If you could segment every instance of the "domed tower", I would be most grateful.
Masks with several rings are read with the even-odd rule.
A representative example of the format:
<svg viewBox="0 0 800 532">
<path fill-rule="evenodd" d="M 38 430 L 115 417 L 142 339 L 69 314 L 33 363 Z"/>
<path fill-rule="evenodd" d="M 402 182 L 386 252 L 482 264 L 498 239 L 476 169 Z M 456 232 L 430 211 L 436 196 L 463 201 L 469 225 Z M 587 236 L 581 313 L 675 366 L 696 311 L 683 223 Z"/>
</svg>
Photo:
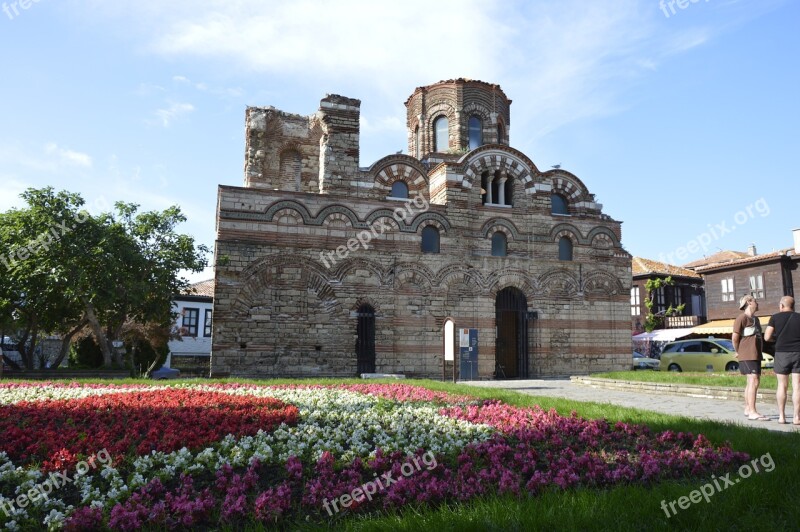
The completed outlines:
<svg viewBox="0 0 800 532">
<path fill-rule="evenodd" d="M 485 144 L 509 144 L 510 101 L 498 85 L 475 80 L 459 79 L 442 81 L 425 87 L 418 87 L 405 103 L 407 110 L 407 122 L 409 154 L 421 160 L 433 153 L 446 154 L 462 154 Z"/>
</svg>

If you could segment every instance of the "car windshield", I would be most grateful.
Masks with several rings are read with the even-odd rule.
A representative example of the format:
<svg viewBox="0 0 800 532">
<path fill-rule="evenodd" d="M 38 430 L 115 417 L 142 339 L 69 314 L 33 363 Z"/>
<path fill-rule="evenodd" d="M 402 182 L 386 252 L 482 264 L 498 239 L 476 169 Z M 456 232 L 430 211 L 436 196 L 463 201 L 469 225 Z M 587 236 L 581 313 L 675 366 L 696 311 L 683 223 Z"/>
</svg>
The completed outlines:
<svg viewBox="0 0 800 532">
<path fill-rule="evenodd" d="M 718 344 L 722 346 L 729 351 L 734 351 L 733 343 L 729 340 L 724 339 L 722 340 L 715 340 Z"/>
</svg>

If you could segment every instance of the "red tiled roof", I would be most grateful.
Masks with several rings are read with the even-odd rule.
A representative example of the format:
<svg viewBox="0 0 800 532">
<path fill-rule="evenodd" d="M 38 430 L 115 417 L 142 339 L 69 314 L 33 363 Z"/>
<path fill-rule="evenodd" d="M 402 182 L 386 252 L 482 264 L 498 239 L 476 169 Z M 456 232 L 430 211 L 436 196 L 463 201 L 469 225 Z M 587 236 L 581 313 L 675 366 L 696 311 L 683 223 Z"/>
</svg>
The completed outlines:
<svg viewBox="0 0 800 532">
<path fill-rule="evenodd" d="M 186 290 L 184 290 L 183 295 L 204 296 L 213 298 L 214 294 L 214 278 L 194 283 L 188 286 Z"/>
<path fill-rule="evenodd" d="M 655 274 L 673 276 L 678 276 L 701 279 L 700 275 L 693 271 L 682 267 L 642 258 L 638 257 L 632 257 L 632 272 L 633 276 L 642 275 L 648 275 Z"/>
<path fill-rule="evenodd" d="M 788 248 L 768 253 L 752 256 L 746 254 L 744 258 L 722 262 L 709 264 L 697 267 L 696 271 L 701 272 L 701 271 L 705 272 L 720 268 L 727 268 L 731 266 L 736 266 L 763 261 L 774 260 L 782 256 L 787 255 L 789 256 L 794 255 L 794 248 Z"/>
<path fill-rule="evenodd" d="M 751 257 L 748 253 L 728 250 L 720 251 L 702 259 L 699 259 L 683 265 L 686 268 L 696 268 L 708 266 L 714 264 L 730 262 L 741 259 Z"/>
</svg>

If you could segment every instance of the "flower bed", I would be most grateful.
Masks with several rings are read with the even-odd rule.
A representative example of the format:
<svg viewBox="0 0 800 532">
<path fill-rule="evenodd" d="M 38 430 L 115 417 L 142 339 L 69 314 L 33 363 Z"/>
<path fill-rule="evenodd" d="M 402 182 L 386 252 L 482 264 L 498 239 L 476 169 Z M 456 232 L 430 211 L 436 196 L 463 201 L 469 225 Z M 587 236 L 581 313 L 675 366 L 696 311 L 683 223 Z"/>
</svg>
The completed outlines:
<svg viewBox="0 0 800 532">
<path fill-rule="evenodd" d="M 0 385 L 0 430 L 4 435 L 0 459 L 0 523 L 11 529 L 45 525 L 53 528 L 134 530 L 148 525 L 163 528 L 238 526 L 257 521 L 287 526 L 296 518 L 327 522 L 346 514 L 470 499 L 478 496 L 507 493 L 526 498 L 546 489 L 569 489 L 576 486 L 610 486 L 622 483 L 651 483 L 666 478 L 704 475 L 725 470 L 749 458 L 726 447 L 714 447 L 704 437 L 666 432 L 654 435 L 644 426 L 568 417 L 536 408 L 522 408 L 400 384 L 256 386 L 240 384 L 159 386 L 154 388 L 103 386 L 79 387 L 47 383 L 25 387 Z M 98 470 L 74 475 L 74 482 L 21 509 L 9 500 L 44 482 L 44 473 L 56 467 L 69 471 L 76 461 L 104 449 L 115 459 Z M 31 388 L 39 387 L 41 401 L 32 400 Z M 46 442 L 44 446 L 31 445 L 34 439 Z M 4 516 L 3 505 L 12 511 Z"/>
</svg>

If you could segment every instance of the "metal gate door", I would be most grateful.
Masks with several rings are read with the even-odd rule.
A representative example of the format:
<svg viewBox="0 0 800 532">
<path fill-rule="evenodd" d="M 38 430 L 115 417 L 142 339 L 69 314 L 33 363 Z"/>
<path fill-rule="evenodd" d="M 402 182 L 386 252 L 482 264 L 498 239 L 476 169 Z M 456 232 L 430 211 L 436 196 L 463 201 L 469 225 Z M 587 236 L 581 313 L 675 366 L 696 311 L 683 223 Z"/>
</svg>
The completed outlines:
<svg viewBox="0 0 800 532">
<path fill-rule="evenodd" d="M 508 378 L 528 378 L 528 338 L 527 303 L 524 293 L 512 286 L 499 291 L 496 298 L 496 325 L 497 329 L 496 348 L 496 375 Z"/>
<path fill-rule="evenodd" d="M 374 373 L 376 369 L 375 336 L 375 311 L 371 305 L 365 304 L 357 310 L 357 320 L 358 318 L 356 348 L 357 360 L 357 371 L 358 375 L 365 373 Z"/>
</svg>

